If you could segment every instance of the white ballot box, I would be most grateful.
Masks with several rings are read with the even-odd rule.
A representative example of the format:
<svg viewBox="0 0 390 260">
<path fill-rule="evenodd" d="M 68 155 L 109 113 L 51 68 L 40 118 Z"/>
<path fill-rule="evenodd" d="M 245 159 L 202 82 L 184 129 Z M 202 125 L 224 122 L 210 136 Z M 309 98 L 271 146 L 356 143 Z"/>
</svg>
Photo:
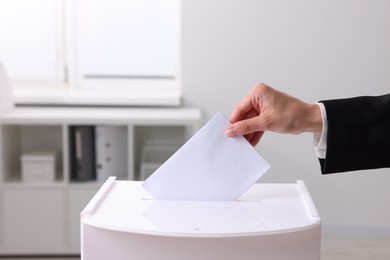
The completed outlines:
<svg viewBox="0 0 390 260">
<path fill-rule="evenodd" d="M 303 181 L 287 184 L 255 184 L 236 201 L 156 201 L 142 188 L 142 182 L 130 181 L 117 181 L 111 176 L 81 213 L 81 260 L 105 260 L 109 259 L 122 260 L 129 259 L 146 260 L 214 260 L 218 259 L 231 260 L 272 260 L 311 260 L 320 259 L 321 220 Z"/>
</svg>

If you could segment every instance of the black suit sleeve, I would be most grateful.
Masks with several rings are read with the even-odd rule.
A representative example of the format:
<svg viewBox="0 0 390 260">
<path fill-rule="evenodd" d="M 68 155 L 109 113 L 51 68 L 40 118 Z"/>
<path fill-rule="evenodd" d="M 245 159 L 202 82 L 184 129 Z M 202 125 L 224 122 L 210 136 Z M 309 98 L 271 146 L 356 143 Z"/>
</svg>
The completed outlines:
<svg viewBox="0 0 390 260">
<path fill-rule="evenodd" d="M 382 96 L 374 97 L 360 97 L 344 99 L 321 101 L 324 105 L 326 110 L 328 122 L 327 151 L 325 159 L 320 159 L 321 169 L 323 174 L 349 171 L 390 167 L 390 94 Z"/>
</svg>

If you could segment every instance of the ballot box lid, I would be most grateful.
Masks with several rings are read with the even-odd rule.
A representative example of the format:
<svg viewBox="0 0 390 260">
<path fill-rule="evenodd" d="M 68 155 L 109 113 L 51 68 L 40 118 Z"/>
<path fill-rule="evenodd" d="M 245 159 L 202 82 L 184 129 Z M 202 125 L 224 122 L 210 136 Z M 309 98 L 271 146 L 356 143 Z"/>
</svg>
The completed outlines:
<svg viewBox="0 0 390 260">
<path fill-rule="evenodd" d="M 298 231 L 318 227 L 321 221 L 316 209 L 303 181 L 292 183 L 274 184 L 256 183 L 236 201 L 163 201 L 155 200 L 144 190 L 140 181 L 117 181 L 114 177 L 110 177 L 82 212 L 81 217 L 82 224 L 115 231 L 162 236 L 187 237 L 232 237 L 254 235 L 264 235 Z"/>
</svg>

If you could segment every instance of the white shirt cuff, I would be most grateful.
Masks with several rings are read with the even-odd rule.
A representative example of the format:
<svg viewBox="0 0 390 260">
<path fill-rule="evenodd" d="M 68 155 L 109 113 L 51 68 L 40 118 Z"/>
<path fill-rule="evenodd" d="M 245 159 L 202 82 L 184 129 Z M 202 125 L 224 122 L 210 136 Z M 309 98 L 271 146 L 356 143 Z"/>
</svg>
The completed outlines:
<svg viewBox="0 0 390 260">
<path fill-rule="evenodd" d="M 316 103 L 319 105 L 321 112 L 323 125 L 323 129 L 321 134 L 319 133 L 314 133 L 313 138 L 314 143 L 315 147 L 315 151 L 318 158 L 324 159 L 326 158 L 327 140 L 327 135 L 328 125 L 326 111 L 325 106 L 321 103 Z"/>
</svg>

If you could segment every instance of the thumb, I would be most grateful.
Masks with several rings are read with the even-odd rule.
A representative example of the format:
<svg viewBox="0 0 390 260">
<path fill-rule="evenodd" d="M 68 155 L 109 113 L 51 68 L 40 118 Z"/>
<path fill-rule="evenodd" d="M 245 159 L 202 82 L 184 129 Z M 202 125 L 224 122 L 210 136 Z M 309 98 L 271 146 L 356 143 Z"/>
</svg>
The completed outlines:
<svg viewBox="0 0 390 260">
<path fill-rule="evenodd" d="M 261 129 L 260 118 L 259 116 L 251 118 L 240 121 L 239 121 L 231 125 L 226 129 L 225 134 L 229 137 L 233 137 L 241 135 L 245 135 L 251 133 L 259 131 L 263 131 L 263 129 Z"/>
</svg>

